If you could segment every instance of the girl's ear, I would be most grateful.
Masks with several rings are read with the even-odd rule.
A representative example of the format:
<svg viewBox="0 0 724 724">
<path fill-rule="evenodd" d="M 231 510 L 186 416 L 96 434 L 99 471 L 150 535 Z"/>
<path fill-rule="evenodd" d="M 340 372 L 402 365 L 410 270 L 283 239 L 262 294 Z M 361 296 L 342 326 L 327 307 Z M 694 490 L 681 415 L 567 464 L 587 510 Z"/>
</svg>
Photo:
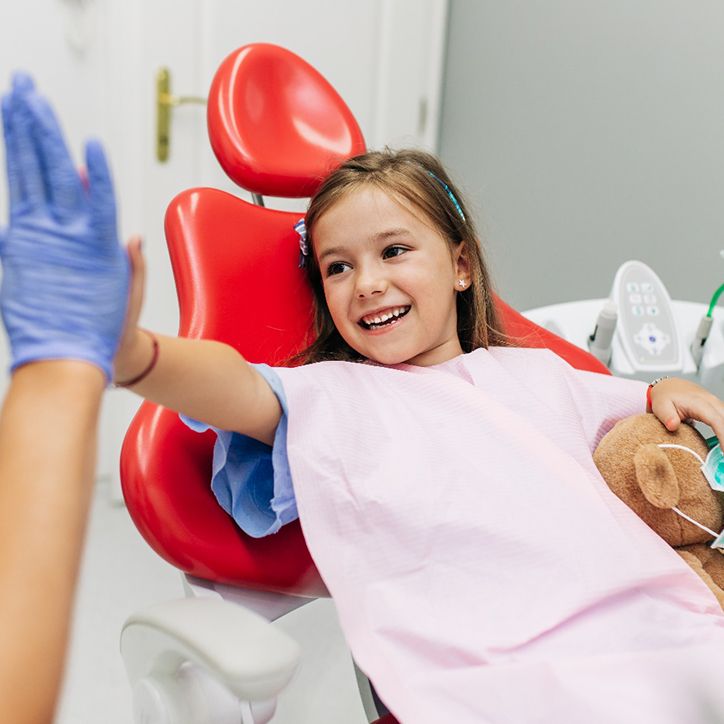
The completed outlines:
<svg viewBox="0 0 724 724">
<path fill-rule="evenodd" d="M 464 242 L 460 242 L 454 250 L 453 258 L 455 269 L 455 278 L 464 280 L 467 286 L 470 282 L 470 268 L 467 250 L 467 246 Z"/>
</svg>

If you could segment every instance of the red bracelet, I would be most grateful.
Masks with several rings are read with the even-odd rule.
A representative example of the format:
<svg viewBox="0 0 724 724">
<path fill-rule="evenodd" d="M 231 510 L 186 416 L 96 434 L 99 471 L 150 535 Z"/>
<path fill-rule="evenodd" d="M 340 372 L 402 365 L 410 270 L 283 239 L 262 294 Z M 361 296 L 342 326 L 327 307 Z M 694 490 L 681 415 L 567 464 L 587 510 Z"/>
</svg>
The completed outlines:
<svg viewBox="0 0 724 724">
<path fill-rule="evenodd" d="M 150 336 L 153 348 L 151 360 L 145 369 L 137 376 L 129 380 L 121 382 L 114 382 L 115 387 L 125 388 L 133 386 L 143 380 L 154 368 L 158 360 L 159 354 L 159 342 L 155 335 L 151 332 L 142 328 L 141 330 Z"/>
<path fill-rule="evenodd" d="M 651 414 L 652 410 L 651 392 L 653 387 L 660 382 L 670 378 L 667 376 L 663 376 L 656 379 L 650 383 L 647 389 L 646 396 L 646 412 Z"/>
</svg>

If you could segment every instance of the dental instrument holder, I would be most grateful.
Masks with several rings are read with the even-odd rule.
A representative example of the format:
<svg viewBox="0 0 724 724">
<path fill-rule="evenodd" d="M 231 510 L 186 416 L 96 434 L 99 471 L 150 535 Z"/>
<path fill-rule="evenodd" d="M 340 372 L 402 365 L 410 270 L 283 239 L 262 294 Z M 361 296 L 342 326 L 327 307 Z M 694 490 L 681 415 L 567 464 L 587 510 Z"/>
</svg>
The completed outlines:
<svg viewBox="0 0 724 724">
<path fill-rule="evenodd" d="M 712 309 L 711 329 L 703 346 L 695 340 L 707 332 L 701 328 L 702 319 L 707 314 L 707 305 L 683 300 L 671 300 L 663 283 L 651 269 L 641 262 L 628 261 L 617 272 L 610 298 L 582 300 L 541 307 L 522 312 L 527 318 L 584 349 L 589 348 L 592 327 L 600 316 L 605 305 L 613 301 L 617 302 L 619 318 L 612 341 L 610 359 L 606 364 L 614 375 L 650 382 L 654 378 L 665 375 L 681 377 L 698 383 L 719 397 L 724 397 L 724 310 L 717 308 Z M 698 361 L 692 352 L 692 346 L 699 347 L 700 357 Z M 632 301 L 628 297 L 639 293 L 641 300 Z M 655 311 L 645 307 L 658 307 Z"/>
<path fill-rule="evenodd" d="M 703 356 L 704 348 L 710 334 L 713 323 L 713 318 L 705 314 L 701 319 L 697 328 L 696 332 L 689 349 L 697 367 L 699 367 Z"/>
<path fill-rule="evenodd" d="M 588 348 L 591 353 L 605 365 L 608 366 L 611 358 L 612 345 L 618 319 L 618 311 L 616 303 L 608 300 L 604 305 L 597 319 L 593 334 L 588 339 Z"/>
</svg>

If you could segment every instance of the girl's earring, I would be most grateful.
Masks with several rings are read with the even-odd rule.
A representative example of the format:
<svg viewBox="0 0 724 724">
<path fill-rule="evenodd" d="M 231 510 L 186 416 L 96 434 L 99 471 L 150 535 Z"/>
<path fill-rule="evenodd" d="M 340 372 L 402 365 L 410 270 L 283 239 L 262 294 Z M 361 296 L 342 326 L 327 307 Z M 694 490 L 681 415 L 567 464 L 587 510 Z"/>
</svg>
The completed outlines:
<svg viewBox="0 0 724 724">
<path fill-rule="evenodd" d="M 463 289 L 465 288 L 466 284 L 466 283 L 463 279 L 459 279 L 457 283 L 460 288 Z"/>
</svg>

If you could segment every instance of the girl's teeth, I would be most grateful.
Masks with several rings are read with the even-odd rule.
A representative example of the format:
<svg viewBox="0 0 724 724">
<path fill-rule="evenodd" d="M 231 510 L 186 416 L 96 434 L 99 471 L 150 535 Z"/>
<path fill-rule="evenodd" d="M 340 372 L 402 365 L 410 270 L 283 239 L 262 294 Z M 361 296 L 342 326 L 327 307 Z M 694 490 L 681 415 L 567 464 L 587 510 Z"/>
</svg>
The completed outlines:
<svg viewBox="0 0 724 724">
<path fill-rule="evenodd" d="M 378 324 L 382 322 L 386 321 L 395 316 L 393 312 L 388 313 L 384 313 L 367 322 L 372 323 Z M 398 311 L 397 309 L 393 311 Z"/>
<path fill-rule="evenodd" d="M 378 325 L 399 317 L 405 312 L 405 307 L 394 308 L 394 309 L 387 313 L 384 313 L 373 318 L 363 319 L 364 323 L 369 326 Z"/>
</svg>

